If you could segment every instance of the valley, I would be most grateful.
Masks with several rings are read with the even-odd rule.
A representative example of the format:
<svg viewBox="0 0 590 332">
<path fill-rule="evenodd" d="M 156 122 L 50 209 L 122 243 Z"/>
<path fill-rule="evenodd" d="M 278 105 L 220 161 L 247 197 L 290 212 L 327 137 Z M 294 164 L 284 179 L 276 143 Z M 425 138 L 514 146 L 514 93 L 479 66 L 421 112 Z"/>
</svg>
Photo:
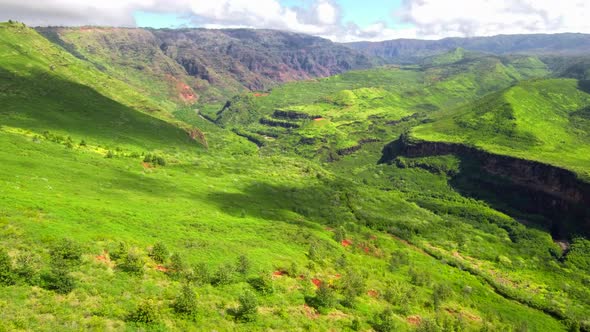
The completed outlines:
<svg viewBox="0 0 590 332">
<path fill-rule="evenodd" d="M 547 52 L 522 48 L 497 49 L 493 42 L 475 47 L 461 41 L 395 62 L 382 54 L 305 35 L 266 30 L 70 28 L 30 28 L 18 22 L 0 23 L 0 323 L 0 331 L 103 331 L 272 331 L 590 331 L 590 313 L 590 164 L 588 67 L 582 49 L 559 53 L 549 37 L 532 37 L 527 42 L 546 45 Z"/>
</svg>

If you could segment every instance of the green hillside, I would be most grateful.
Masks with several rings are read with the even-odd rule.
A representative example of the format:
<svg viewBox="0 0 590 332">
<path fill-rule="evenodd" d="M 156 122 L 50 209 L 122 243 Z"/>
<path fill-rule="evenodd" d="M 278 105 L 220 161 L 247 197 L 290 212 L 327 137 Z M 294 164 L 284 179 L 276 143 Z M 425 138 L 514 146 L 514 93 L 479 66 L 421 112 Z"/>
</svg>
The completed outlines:
<svg viewBox="0 0 590 332">
<path fill-rule="evenodd" d="M 588 166 L 590 162 L 590 124 L 589 120 L 590 95 L 585 82 L 571 79 L 552 79 L 527 81 L 461 108 L 437 115 L 437 121 L 414 128 L 411 134 L 418 139 L 468 144 L 496 153 L 514 156 L 543 162 L 571 169 L 585 176 L 590 176 Z"/>
<path fill-rule="evenodd" d="M 529 80 L 551 74 L 539 58 L 524 56 L 500 57 L 457 51 L 419 66 L 377 68 L 284 84 L 267 92 L 241 94 L 221 103 L 182 106 L 153 93 L 157 83 L 138 90 L 142 78 L 136 71 L 101 54 L 106 70 L 100 71 L 92 59 L 78 56 L 18 23 L 0 24 L 0 331 L 292 331 L 589 331 L 590 308 L 590 246 L 587 239 L 575 236 L 557 242 L 543 224 L 545 216 L 517 213 L 466 193 L 456 182 L 471 165 L 459 156 L 409 157 L 397 155 L 391 163 L 380 162 L 391 143 L 405 133 L 443 135 L 443 129 L 466 123 L 464 131 L 476 140 L 475 132 L 504 128 L 504 113 L 494 117 L 495 106 L 475 118 L 471 105 L 519 91 L 510 102 L 527 95 L 539 116 L 548 116 L 554 108 L 562 120 L 546 119 L 528 127 L 549 143 L 555 135 L 563 135 L 571 155 L 561 162 L 582 167 L 586 159 L 574 157 L 585 148 L 574 140 L 586 132 L 585 96 L 572 80 Z M 530 105 L 511 106 L 514 137 L 523 137 L 521 149 L 532 137 L 522 126 L 533 117 Z M 493 143 L 502 146 L 502 135 L 494 135 Z M 457 121 L 447 124 L 446 113 Z"/>
</svg>

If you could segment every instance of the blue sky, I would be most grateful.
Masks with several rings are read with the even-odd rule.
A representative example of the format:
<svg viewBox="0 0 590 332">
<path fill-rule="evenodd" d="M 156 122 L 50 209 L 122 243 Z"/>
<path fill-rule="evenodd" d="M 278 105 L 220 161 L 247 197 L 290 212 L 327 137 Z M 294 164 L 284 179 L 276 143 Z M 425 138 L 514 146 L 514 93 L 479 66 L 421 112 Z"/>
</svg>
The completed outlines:
<svg viewBox="0 0 590 332">
<path fill-rule="evenodd" d="M 572 32 L 590 33 L 590 1 L 585 0 L 327 0 L 11 0 L 0 0 L 0 21 L 17 20 L 32 26 L 82 26 L 86 25 L 128 27 L 195 27 L 218 28 L 241 27 L 275 29 L 310 34 L 341 42 L 364 40 L 375 41 L 403 38 L 434 39 L 453 37 L 488 36 L 501 34 L 549 33 Z"/>
<path fill-rule="evenodd" d="M 402 0 L 339 0 L 333 2 L 341 7 L 342 23 L 353 23 L 362 28 L 369 26 L 377 22 L 384 22 L 389 28 L 406 28 L 412 26 L 395 19 L 393 13 L 402 6 Z M 183 26 L 199 26 L 191 23 L 190 19 L 185 14 L 179 13 L 161 13 L 138 10 L 134 12 L 134 16 L 137 26 L 143 27 L 162 28 L 167 28 Z M 280 0 L 279 3 L 286 7 L 294 7 L 309 8 L 313 3 L 313 1 L 305 0 Z"/>
</svg>

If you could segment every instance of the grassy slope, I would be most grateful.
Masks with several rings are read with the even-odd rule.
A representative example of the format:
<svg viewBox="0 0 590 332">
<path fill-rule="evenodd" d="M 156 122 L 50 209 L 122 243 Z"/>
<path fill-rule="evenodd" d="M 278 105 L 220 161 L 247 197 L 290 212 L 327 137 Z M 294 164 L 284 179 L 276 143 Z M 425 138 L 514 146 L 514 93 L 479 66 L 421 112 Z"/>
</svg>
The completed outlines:
<svg viewBox="0 0 590 332">
<path fill-rule="evenodd" d="M 13 286 L 0 286 L 0 330 L 125 330 L 143 328 L 154 330 L 284 330 L 297 328 L 310 330 L 349 329 L 354 318 L 360 319 L 360 329 L 369 329 L 377 314 L 389 307 L 398 330 L 411 330 L 416 318 L 461 325 L 465 330 L 491 329 L 500 331 L 521 329 L 563 331 L 563 324 L 545 314 L 498 295 L 483 279 L 446 264 L 462 255 L 473 265 L 524 294 L 535 294 L 532 300 L 548 302 L 579 320 L 588 317 L 588 295 L 584 297 L 581 274 L 575 267 L 564 268 L 547 254 L 553 244 L 547 233 L 520 228 L 531 242 L 513 242 L 497 223 L 514 221 L 474 200 L 466 199 L 449 189 L 446 176 L 415 169 L 399 169 L 376 164 L 382 144 L 375 144 L 326 167 L 298 157 L 272 153 L 277 146 L 257 150 L 254 145 L 204 120 L 192 110 L 178 110 L 175 116 L 206 131 L 211 145 L 208 154 L 172 125 L 137 112 L 135 94 L 119 81 L 100 87 L 106 77 L 63 53 L 69 67 L 50 69 L 52 52 L 62 53 L 28 30 L 3 26 L 0 63 L 4 69 L 1 82 L 2 120 L 0 148 L 0 229 L 3 246 L 14 260 L 27 253 L 32 254 L 35 271 L 49 270 L 48 248 L 66 236 L 83 245 L 83 263 L 70 274 L 78 281 L 74 291 L 64 296 L 21 282 Z M 237 297 L 251 287 L 237 274 L 229 285 L 197 287 L 198 301 L 197 324 L 173 313 L 171 306 L 182 282 L 157 270 L 157 264 L 146 256 L 150 246 L 161 241 L 191 265 L 202 261 L 215 271 L 220 264 L 235 262 L 238 254 L 246 254 L 253 264 L 249 276 L 270 276 L 273 270 L 296 269 L 296 274 L 273 279 L 274 295 L 257 295 L 260 307 L 258 321 L 238 324 L 226 312 L 235 305 Z M 298 83 L 276 89 L 266 100 L 268 107 L 305 107 L 300 100 L 309 95 L 314 112 L 317 100 L 342 90 L 353 90 L 353 106 L 335 104 L 333 112 L 325 116 L 344 118 L 355 107 L 360 118 L 380 107 L 379 100 L 366 101 L 364 86 L 372 96 L 382 93 L 375 84 L 389 85 L 397 77 L 391 91 L 408 81 L 399 75 L 420 75 L 416 71 L 373 71 L 352 73 L 323 81 Z M 314 295 L 313 277 L 335 285 L 337 299 L 343 300 L 344 281 L 351 270 L 362 274 L 365 286 L 353 308 L 340 305 L 319 316 L 305 306 L 305 297 Z M 143 276 L 130 275 L 117 268 L 116 263 L 98 259 L 106 251 L 114 252 L 120 240 L 138 249 L 145 264 Z M 161 318 L 149 326 L 137 326 L 125 319 L 143 299 L 154 298 Z M 143 166 L 140 159 L 126 152 L 152 150 L 165 154 L 168 164 L 164 167 Z M 86 147 L 37 136 L 45 130 L 90 142 Z M 325 227 L 344 227 L 353 246 L 343 247 Z M 436 309 L 433 305 L 433 288 L 442 284 L 450 286 L 450 294 Z M 409 262 L 387 269 L 389 258 L 409 254 Z M 122 148 L 113 158 L 105 158 L 101 147 Z M 445 259 L 433 259 L 422 250 L 439 250 Z M 402 235 L 416 245 L 400 241 L 380 231 Z M 387 120 L 399 119 L 402 114 L 391 115 L 384 110 L 378 112 Z M 426 276 L 427 282 L 417 282 L 414 270 Z M 452 204 L 464 212 L 441 211 Z M 510 257 L 514 262 L 509 265 L 500 256 Z M 445 83 L 460 92 L 461 85 Z M 277 141 L 287 147 L 289 137 Z M 560 282 L 565 275 L 569 280 L 567 287 Z M 383 137 L 404 129 L 396 127 Z M 310 256 L 310 245 L 318 252 Z"/>
<path fill-rule="evenodd" d="M 455 111 L 441 114 L 437 121 L 419 127 L 413 130 L 413 135 L 418 138 L 428 140 L 463 143 L 479 147 L 495 153 L 515 156 L 539 161 L 570 169 L 589 177 L 588 165 L 590 165 L 590 144 L 588 114 L 587 110 L 590 105 L 590 95 L 579 88 L 577 80 L 567 79 L 552 79 L 525 82 Z"/>
</svg>

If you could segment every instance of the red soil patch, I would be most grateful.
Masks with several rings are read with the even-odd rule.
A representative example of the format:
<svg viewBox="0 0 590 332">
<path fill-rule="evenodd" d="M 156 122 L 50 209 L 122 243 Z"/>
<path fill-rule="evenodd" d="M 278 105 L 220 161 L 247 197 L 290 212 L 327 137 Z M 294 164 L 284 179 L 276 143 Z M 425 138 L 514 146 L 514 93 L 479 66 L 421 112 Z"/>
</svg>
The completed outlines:
<svg viewBox="0 0 590 332">
<path fill-rule="evenodd" d="M 325 118 L 315 118 L 314 121 L 321 121 L 325 120 Z"/>
<path fill-rule="evenodd" d="M 350 240 L 345 240 L 347 239 L 343 240 L 342 239 L 341 244 L 342 246 L 347 247 L 351 245 L 352 245 L 352 241 Z"/>
<path fill-rule="evenodd" d="M 369 290 L 367 293 L 367 295 L 374 298 L 378 296 L 380 294 L 375 290 Z"/>
<path fill-rule="evenodd" d="M 333 232 L 335 230 L 333 228 L 327 227 L 324 229 L 327 231 Z"/>
<path fill-rule="evenodd" d="M 341 278 L 341 274 L 336 274 L 335 273 L 334 278 L 339 279 Z"/>
<path fill-rule="evenodd" d="M 316 309 L 310 307 L 306 304 L 304 304 L 304 309 L 306 316 L 310 319 L 316 319 L 319 317 L 319 313 L 316 310 Z"/>
<path fill-rule="evenodd" d="M 421 321 L 422 320 L 420 316 L 416 315 L 412 316 L 407 317 L 406 321 L 410 324 L 416 326 L 420 325 Z"/>
<path fill-rule="evenodd" d="M 153 165 L 149 163 L 145 162 L 142 162 L 142 166 L 145 168 L 153 168 Z"/>
<path fill-rule="evenodd" d="M 315 278 L 311 280 L 314 285 L 319 288 L 322 282 L 322 281 L 316 278 Z"/>
<path fill-rule="evenodd" d="M 369 247 L 365 246 L 364 248 L 363 246 L 363 250 L 366 252 L 364 253 L 369 253 L 370 251 Z"/>
<path fill-rule="evenodd" d="M 265 97 L 269 95 L 268 93 L 254 93 L 253 96 L 256 97 Z"/>
<path fill-rule="evenodd" d="M 301 280 L 305 280 L 306 279 L 305 275 L 301 274 L 302 275 L 299 275 L 298 279 Z"/>
<path fill-rule="evenodd" d="M 107 263 L 108 261 L 107 254 L 106 252 L 101 255 L 97 255 L 96 258 L 98 261 Z"/>
<path fill-rule="evenodd" d="M 154 268 L 157 270 L 163 272 L 168 272 L 169 270 L 169 269 L 161 265 L 158 265 Z"/>
<path fill-rule="evenodd" d="M 278 270 L 273 272 L 273 277 L 280 277 L 288 274 L 287 273 L 287 272 L 282 270 Z"/>
</svg>

